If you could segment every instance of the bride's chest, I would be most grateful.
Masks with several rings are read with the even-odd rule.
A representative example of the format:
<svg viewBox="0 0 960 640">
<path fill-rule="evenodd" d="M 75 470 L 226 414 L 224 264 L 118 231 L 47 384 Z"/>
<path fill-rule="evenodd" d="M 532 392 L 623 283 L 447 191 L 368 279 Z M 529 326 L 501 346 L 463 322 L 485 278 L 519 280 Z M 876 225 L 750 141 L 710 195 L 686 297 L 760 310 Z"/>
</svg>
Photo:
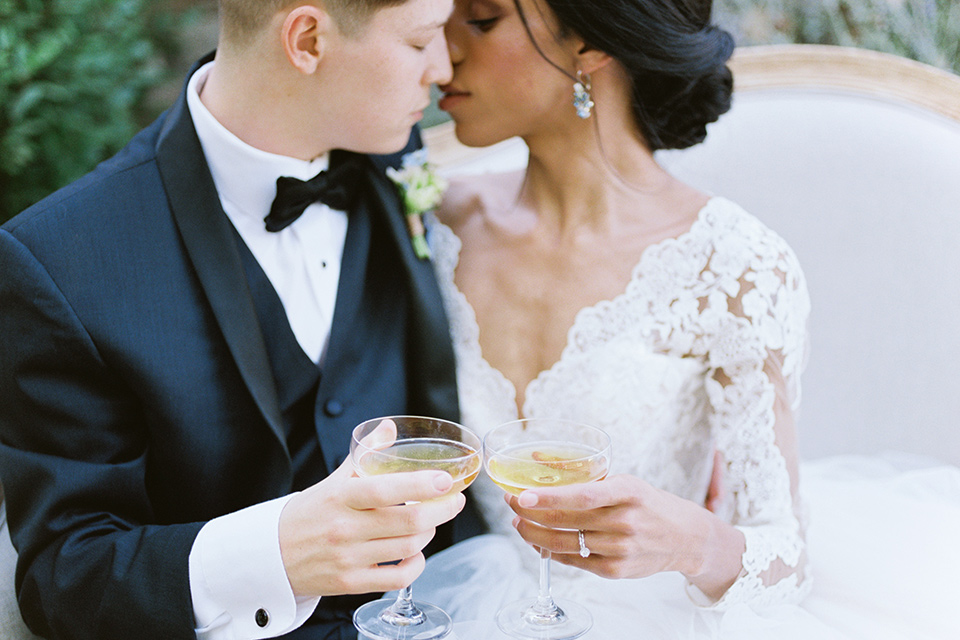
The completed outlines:
<svg viewBox="0 0 960 640">
<path fill-rule="evenodd" d="M 461 406 L 465 422 L 483 431 L 488 426 L 522 415 L 526 417 L 559 417 L 598 426 L 611 435 L 616 453 L 611 473 L 632 473 L 642 476 L 655 485 L 685 496 L 701 496 L 710 450 L 709 404 L 706 385 L 709 369 L 702 360 L 655 351 L 646 337 L 627 330 L 603 340 L 566 349 L 560 360 L 538 374 L 523 391 L 522 412 L 514 404 L 513 392 L 522 393 L 492 368 L 473 367 L 467 357 L 461 364 Z"/>
<path fill-rule="evenodd" d="M 581 259 L 571 258 L 568 264 L 558 265 L 555 261 L 535 260 L 526 262 L 521 266 L 506 256 L 497 262 L 467 253 L 462 255 L 456 278 L 458 287 L 470 302 L 479 328 L 478 342 L 485 359 L 512 382 L 518 393 L 518 401 L 522 404 L 525 388 L 543 371 L 549 369 L 562 358 L 569 345 L 571 335 L 583 310 L 605 305 L 622 294 L 632 278 L 633 260 L 608 261 L 601 269 Z"/>
</svg>

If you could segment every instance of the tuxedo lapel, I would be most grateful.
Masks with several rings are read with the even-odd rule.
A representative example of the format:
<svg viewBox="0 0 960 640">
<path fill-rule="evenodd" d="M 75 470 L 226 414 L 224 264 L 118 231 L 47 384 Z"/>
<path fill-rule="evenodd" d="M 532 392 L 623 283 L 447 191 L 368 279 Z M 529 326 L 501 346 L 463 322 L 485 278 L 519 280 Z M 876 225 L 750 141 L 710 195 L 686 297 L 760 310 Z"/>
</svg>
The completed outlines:
<svg viewBox="0 0 960 640">
<path fill-rule="evenodd" d="M 402 153 L 394 156 L 371 157 L 373 170 L 369 176 L 374 195 L 371 199 L 371 207 L 376 219 L 384 224 L 397 245 L 410 284 L 411 306 L 411 347 L 410 386 L 412 393 L 412 410 L 432 413 L 437 417 L 459 420 L 459 408 L 455 376 L 455 360 L 446 316 L 432 263 L 415 255 L 396 185 L 386 176 L 385 170 L 392 160 L 398 160 Z M 406 151 L 420 146 L 419 134 L 415 130 Z"/>
<path fill-rule="evenodd" d="M 329 348 L 325 362 L 331 364 L 339 361 L 343 347 L 348 344 L 353 331 L 354 321 L 361 309 L 371 241 L 371 217 L 369 200 L 363 194 L 364 189 L 360 188 L 361 196 L 357 200 L 354 210 L 349 213 L 348 229 L 341 263 L 340 278 L 334 310 L 334 314 L 329 341 Z M 349 153 L 335 149 L 331 154 L 331 167 L 338 160 L 337 155 Z M 363 181 L 367 180 L 368 176 L 364 174 Z M 368 162 L 364 161 L 364 166 L 369 166 Z"/>
<path fill-rule="evenodd" d="M 360 157 L 365 168 L 358 200 L 349 214 L 349 223 L 328 350 L 324 361 L 316 408 L 318 434 L 325 462 L 330 470 L 341 463 L 348 450 L 352 428 L 360 421 L 389 413 L 414 413 L 458 419 L 453 353 L 446 319 L 431 263 L 415 258 L 396 188 L 386 177 L 379 156 Z"/>
<path fill-rule="evenodd" d="M 184 245 L 242 377 L 264 417 L 281 442 L 285 442 L 282 420 L 265 345 L 230 223 L 223 210 L 190 117 L 184 92 L 169 113 L 157 147 L 157 162 L 173 216 L 181 234 Z"/>
</svg>

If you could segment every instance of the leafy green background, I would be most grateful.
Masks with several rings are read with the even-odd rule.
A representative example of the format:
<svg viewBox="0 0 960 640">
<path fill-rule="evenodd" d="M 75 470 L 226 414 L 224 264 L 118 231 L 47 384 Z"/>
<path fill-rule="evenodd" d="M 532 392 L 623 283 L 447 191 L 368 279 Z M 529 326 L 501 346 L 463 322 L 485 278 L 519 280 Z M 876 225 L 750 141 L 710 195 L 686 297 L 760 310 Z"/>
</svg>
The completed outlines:
<svg viewBox="0 0 960 640">
<path fill-rule="evenodd" d="M 865 48 L 896 54 L 960 73 L 960 2 L 956 0 L 714 0 L 715 15 L 720 23 L 733 32 L 739 44 L 797 43 L 829 44 Z"/>
<path fill-rule="evenodd" d="M 175 33 L 191 17 L 187 12 L 162 10 L 148 0 L 0 0 L 0 222 L 61 186 L 77 178 L 122 147 L 137 130 L 157 114 L 148 99 L 149 92 L 167 77 L 178 46 Z"/>
<path fill-rule="evenodd" d="M 186 69 L 196 56 L 216 46 L 216 0 L 0 0 L 0 217 L 2 221 L 83 174 L 121 148 L 137 130 L 154 118 L 175 97 Z M 960 0 L 713 0 L 717 21 L 733 32 L 739 44 L 790 43 L 820 43 L 862 47 L 898 54 L 960 73 Z M 443 120 L 446 115 L 433 109 L 425 117 L 426 126 Z"/>
</svg>

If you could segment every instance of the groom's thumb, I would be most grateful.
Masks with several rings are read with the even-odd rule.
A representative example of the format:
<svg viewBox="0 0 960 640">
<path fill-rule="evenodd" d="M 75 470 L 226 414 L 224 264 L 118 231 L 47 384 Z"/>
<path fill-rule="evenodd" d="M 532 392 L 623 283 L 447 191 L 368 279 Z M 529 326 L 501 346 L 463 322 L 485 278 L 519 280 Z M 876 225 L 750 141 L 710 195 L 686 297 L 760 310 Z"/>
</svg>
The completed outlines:
<svg viewBox="0 0 960 640">
<path fill-rule="evenodd" d="M 358 442 L 353 443 L 350 456 L 332 473 L 327 477 L 348 477 L 357 475 L 355 468 L 357 462 L 364 454 L 388 448 L 396 441 L 397 429 L 395 422 L 390 419 L 383 419 L 378 425 Z"/>
</svg>

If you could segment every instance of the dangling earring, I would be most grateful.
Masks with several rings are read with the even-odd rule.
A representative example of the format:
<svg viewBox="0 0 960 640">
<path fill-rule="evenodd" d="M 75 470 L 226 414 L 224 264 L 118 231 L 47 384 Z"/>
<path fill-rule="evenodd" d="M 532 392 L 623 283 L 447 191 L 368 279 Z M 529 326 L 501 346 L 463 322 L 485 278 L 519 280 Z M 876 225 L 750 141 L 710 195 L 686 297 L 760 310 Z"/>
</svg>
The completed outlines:
<svg viewBox="0 0 960 640">
<path fill-rule="evenodd" d="M 582 119 L 588 119 L 591 113 L 591 109 L 595 106 L 591 99 L 590 92 L 591 87 L 589 75 L 584 75 L 579 69 L 577 72 L 577 81 L 573 84 L 574 94 L 573 103 L 578 117 Z"/>
</svg>

